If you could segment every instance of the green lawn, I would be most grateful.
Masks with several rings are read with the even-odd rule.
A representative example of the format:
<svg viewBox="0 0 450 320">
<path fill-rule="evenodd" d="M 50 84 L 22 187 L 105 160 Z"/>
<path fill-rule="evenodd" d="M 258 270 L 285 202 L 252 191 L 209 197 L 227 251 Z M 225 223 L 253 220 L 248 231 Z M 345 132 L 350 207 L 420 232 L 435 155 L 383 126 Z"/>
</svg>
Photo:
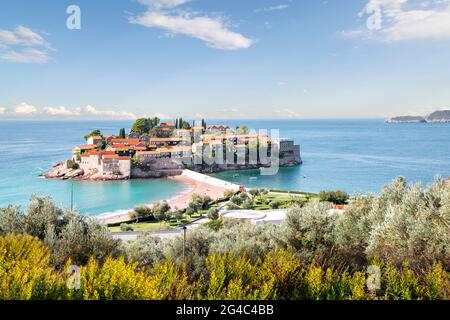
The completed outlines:
<svg viewBox="0 0 450 320">
<path fill-rule="evenodd" d="M 155 221 L 135 223 L 129 224 L 133 229 L 134 231 L 141 232 L 146 232 L 164 230 L 175 228 L 181 225 L 194 221 L 199 218 L 196 215 L 191 218 L 189 217 L 185 218 L 179 222 L 175 221 L 167 222 L 159 222 Z M 122 232 L 120 226 L 116 226 L 114 227 L 109 227 L 109 232 Z"/>
</svg>

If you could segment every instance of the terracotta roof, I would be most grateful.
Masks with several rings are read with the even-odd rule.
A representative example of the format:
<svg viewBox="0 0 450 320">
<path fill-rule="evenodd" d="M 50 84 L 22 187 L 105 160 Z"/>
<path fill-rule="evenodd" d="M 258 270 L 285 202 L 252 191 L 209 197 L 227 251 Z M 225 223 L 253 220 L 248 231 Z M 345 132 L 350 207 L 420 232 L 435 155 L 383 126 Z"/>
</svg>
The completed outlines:
<svg viewBox="0 0 450 320">
<path fill-rule="evenodd" d="M 131 157 L 127 156 L 111 155 L 103 155 L 102 158 L 104 160 L 112 159 L 125 160 L 131 160 Z"/>
<path fill-rule="evenodd" d="M 116 139 L 111 139 L 110 143 L 121 144 L 136 145 L 140 143 L 140 140 L 138 139 L 118 139 L 114 138 Z"/>
<path fill-rule="evenodd" d="M 176 126 L 175 123 L 162 123 L 161 122 L 160 127 L 174 127 Z"/>
<path fill-rule="evenodd" d="M 150 138 L 150 142 L 152 143 L 157 142 L 176 142 L 187 141 L 186 139 L 173 137 L 171 138 Z"/>
<path fill-rule="evenodd" d="M 100 151 L 94 150 L 92 150 L 82 155 L 82 157 L 88 157 L 96 155 L 98 156 L 101 155 L 115 155 L 115 152 L 113 151 L 108 151 L 104 150 Z"/>
<path fill-rule="evenodd" d="M 90 150 L 95 149 L 99 146 L 95 145 L 81 145 L 83 146 L 79 146 L 77 147 L 81 150 Z"/>
<path fill-rule="evenodd" d="M 161 154 L 161 152 L 159 151 L 141 151 L 143 152 L 139 152 L 138 151 L 137 156 L 146 155 L 154 155 Z"/>
<path fill-rule="evenodd" d="M 139 151 L 143 151 L 147 150 L 147 148 L 143 146 L 137 146 L 133 145 L 129 146 L 121 144 L 117 144 L 117 145 L 110 146 L 112 150 L 113 150 L 117 152 L 122 152 L 132 150 Z"/>
<path fill-rule="evenodd" d="M 173 147 L 161 148 L 159 150 L 163 152 L 185 152 L 192 151 L 192 150 L 191 146 L 177 146 Z"/>
</svg>

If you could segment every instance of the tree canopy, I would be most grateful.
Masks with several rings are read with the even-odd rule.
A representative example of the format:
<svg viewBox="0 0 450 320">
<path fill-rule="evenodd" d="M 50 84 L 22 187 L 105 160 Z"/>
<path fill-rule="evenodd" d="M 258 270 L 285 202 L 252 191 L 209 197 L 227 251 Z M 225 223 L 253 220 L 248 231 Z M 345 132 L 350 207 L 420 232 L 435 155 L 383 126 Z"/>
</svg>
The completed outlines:
<svg viewBox="0 0 450 320">
<path fill-rule="evenodd" d="M 154 118 L 143 118 L 137 119 L 133 125 L 132 124 L 131 131 L 134 133 L 143 134 L 147 133 L 148 134 L 152 130 L 159 125 L 160 121 L 161 120 L 157 117 L 152 117 Z"/>
<path fill-rule="evenodd" d="M 84 136 L 85 140 L 88 140 L 90 137 L 95 136 L 101 136 L 102 134 L 100 130 L 99 129 L 95 129 L 97 130 L 94 130 L 90 133 L 86 135 L 85 134 L 85 138 Z"/>
</svg>

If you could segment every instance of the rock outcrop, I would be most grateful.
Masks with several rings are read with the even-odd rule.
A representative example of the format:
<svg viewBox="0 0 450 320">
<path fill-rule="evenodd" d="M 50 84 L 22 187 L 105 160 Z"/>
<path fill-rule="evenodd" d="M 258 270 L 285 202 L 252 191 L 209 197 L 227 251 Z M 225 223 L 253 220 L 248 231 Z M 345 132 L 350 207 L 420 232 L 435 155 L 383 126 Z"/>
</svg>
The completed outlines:
<svg viewBox="0 0 450 320">
<path fill-rule="evenodd" d="M 130 178 L 126 176 L 116 175 L 100 175 L 97 170 L 90 170 L 86 172 L 82 169 L 68 169 L 65 163 L 61 162 L 56 165 L 48 172 L 42 175 L 44 177 L 48 179 L 58 179 L 67 180 L 71 179 L 84 180 L 105 181 L 116 180 L 126 180 Z"/>
</svg>

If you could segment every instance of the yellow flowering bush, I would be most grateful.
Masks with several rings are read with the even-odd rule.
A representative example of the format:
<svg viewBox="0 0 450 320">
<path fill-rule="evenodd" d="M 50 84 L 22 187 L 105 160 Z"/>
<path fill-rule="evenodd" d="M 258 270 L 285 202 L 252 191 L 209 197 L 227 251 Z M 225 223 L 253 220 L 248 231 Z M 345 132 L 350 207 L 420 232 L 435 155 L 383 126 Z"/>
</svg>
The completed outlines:
<svg viewBox="0 0 450 320">
<path fill-rule="evenodd" d="M 50 267 L 50 251 L 37 239 L 30 236 L 20 235 L 8 235 L 4 237 L 0 237 L 0 300 L 25 300 L 48 299 L 58 299 L 65 288 L 62 286 L 57 273 Z"/>
<path fill-rule="evenodd" d="M 124 257 L 108 257 L 104 261 L 91 258 L 84 266 L 76 267 L 75 281 L 69 270 L 73 270 L 72 261 L 68 260 L 65 267 L 58 270 L 52 267 L 50 250 L 39 239 L 24 235 L 0 236 L 0 300 L 34 300 L 38 299 L 83 300 L 184 300 L 192 299 L 225 300 L 261 300 L 284 299 L 321 300 L 353 300 L 376 299 L 408 300 L 421 299 L 450 299 L 450 276 L 441 263 L 437 263 L 431 268 L 420 270 L 413 269 L 406 262 L 400 267 L 393 263 L 374 260 L 371 264 L 380 267 L 381 288 L 369 293 L 366 284 L 369 273 L 363 270 L 353 272 L 314 262 L 305 267 L 292 251 L 283 249 L 272 251 L 255 261 L 245 256 L 230 253 L 207 255 L 203 268 L 195 274 L 189 273 L 186 263 L 180 265 L 170 258 L 161 262 L 151 269 L 140 268 L 138 262 L 126 261 Z"/>
</svg>

